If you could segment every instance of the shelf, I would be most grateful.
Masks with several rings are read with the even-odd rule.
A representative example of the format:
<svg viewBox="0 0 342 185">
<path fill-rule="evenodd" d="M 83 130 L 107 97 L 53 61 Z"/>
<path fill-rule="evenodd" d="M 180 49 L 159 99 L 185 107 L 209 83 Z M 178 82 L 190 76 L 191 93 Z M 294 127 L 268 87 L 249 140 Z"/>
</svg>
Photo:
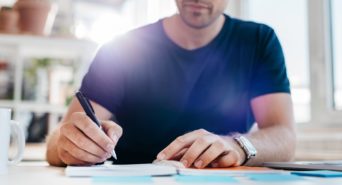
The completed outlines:
<svg viewBox="0 0 342 185">
<path fill-rule="evenodd" d="M 14 111 L 26 111 L 38 113 L 46 113 L 63 114 L 67 111 L 67 107 L 65 106 L 51 104 L 45 103 L 39 103 L 35 102 L 25 101 L 18 103 L 15 102 L 11 100 L 0 100 L 0 107 L 4 107 L 14 109 Z"/>
<path fill-rule="evenodd" d="M 12 66 L 14 70 L 10 72 L 13 73 L 13 100 L 0 100 L 0 107 L 7 107 L 13 109 L 13 119 L 21 121 L 23 125 L 29 125 L 31 120 L 22 120 L 26 117 L 21 114 L 27 112 L 32 113 L 49 113 L 47 122 L 49 130 L 49 133 L 58 123 L 61 116 L 67 112 L 67 108 L 65 105 L 55 104 L 48 101 L 41 102 L 26 100 L 23 99 L 23 92 L 26 66 L 28 64 L 35 59 L 43 59 L 47 58 L 54 62 L 67 61 L 71 61 L 70 66 L 77 66 L 75 71 L 73 71 L 73 87 L 78 87 L 81 82 L 83 76 L 86 72 L 89 66 L 91 61 L 95 54 L 98 47 L 96 43 L 86 40 L 81 40 L 73 38 L 65 38 L 49 37 L 26 35 L 16 35 L 0 34 L 0 56 L 8 61 Z M 40 83 L 42 87 L 50 88 L 49 83 Z M 61 70 L 60 75 L 66 75 L 65 71 Z M 53 92 L 59 93 L 59 91 L 53 90 Z M 58 66 L 58 64 L 53 64 L 54 66 Z M 36 87 L 28 87 L 32 89 Z"/>
<path fill-rule="evenodd" d="M 71 47 L 79 46 L 83 46 L 91 44 L 91 45 L 95 45 L 95 43 L 91 41 L 87 40 L 83 40 L 74 38 L 51 37 L 40 36 L 24 35 L 23 35 L 22 35 L 0 34 L 0 43 L 3 44 L 7 44 L 24 45 L 32 47 L 47 45 L 48 45 L 52 44 L 57 46 L 60 45 L 64 45 L 62 46 L 68 45 Z"/>
<path fill-rule="evenodd" d="M 0 100 L 0 107 L 9 108 L 13 109 L 15 106 L 15 104 L 13 100 Z"/>
<path fill-rule="evenodd" d="M 67 107 L 59 105 L 55 105 L 46 103 L 41 103 L 24 101 L 22 102 L 17 104 L 16 107 L 18 111 L 31 111 L 37 113 L 50 113 L 63 114 L 67 111 Z"/>
<path fill-rule="evenodd" d="M 97 44 L 91 41 L 72 38 L 47 37 L 42 36 L 18 35 L 0 34 L 0 42 L 2 46 L 6 45 L 8 47 L 14 47 L 20 49 L 20 57 L 48 57 L 67 58 L 82 57 L 82 55 L 90 55 L 91 51 L 95 51 L 97 47 Z"/>
</svg>

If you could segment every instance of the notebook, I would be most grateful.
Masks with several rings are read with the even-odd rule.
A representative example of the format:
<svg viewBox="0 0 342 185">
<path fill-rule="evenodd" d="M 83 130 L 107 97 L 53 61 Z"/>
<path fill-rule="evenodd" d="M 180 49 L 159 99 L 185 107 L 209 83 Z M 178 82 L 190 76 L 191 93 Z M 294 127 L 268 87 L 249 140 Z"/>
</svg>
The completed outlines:
<svg viewBox="0 0 342 185">
<path fill-rule="evenodd" d="M 136 164 L 114 165 L 106 163 L 102 165 L 86 166 L 88 167 L 80 166 L 68 166 L 65 170 L 65 175 L 71 177 L 83 177 L 106 176 L 157 176 L 182 175 L 228 175 L 238 176 L 243 175 L 247 173 L 279 173 L 278 171 L 260 167 L 246 167 L 224 168 L 212 168 L 202 169 L 184 168 L 180 162 L 174 161 L 159 161 L 154 163 L 142 164 Z"/>
</svg>

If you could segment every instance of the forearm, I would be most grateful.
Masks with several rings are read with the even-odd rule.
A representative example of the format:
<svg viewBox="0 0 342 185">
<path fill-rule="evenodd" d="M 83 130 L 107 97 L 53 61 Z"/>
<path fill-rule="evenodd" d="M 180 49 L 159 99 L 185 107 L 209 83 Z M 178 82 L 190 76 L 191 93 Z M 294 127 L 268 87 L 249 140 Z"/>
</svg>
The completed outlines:
<svg viewBox="0 0 342 185">
<path fill-rule="evenodd" d="M 296 135 L 294 129 L 288 126 L 277 125 L 272 127 L 263 128 L 255 132 L 251 132 L 245 136 L 250 140 L 257 150 L 257 156 L 249 161 L 246 165 L 251 166 L 256 166 L 260 165 L 264 162 L 277 161 L 288 161 L 293 159 L 295 152 Z"/>
<path fill-rule="evenodd" d="M 57 142 L 59 135 L 59 128 L 57 128 L 54 132 L 49 135 L 47 139 L 47 147 L 46 158 L 49 164 L 53 166 L 65 166 L 65 165 L 62 161 L 58 155 L 57 148 Z"/>
</svg>

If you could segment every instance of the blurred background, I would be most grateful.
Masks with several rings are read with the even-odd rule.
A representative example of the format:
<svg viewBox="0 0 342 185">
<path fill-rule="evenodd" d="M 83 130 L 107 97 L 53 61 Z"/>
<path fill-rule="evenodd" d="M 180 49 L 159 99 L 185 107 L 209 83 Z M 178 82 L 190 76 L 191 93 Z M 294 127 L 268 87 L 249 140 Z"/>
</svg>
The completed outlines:
<svg viewBox="0 0 342 185">
<path fill-rule="evenodd" d="M 25 128 L 27 141 L 31 148 L 27 150 L 26 160 L 44 159 L 44 143 L 47 134 L 56 127 L 80 82 L 97 50 L 102 44 L 130 30 L 146 24 L 152 23 L 164 17 L 172 15 L 177 12 L 174 0 L 0 0 L 0 107 L 9 107 L 13 109 L 13 116 Z M 264 23 L 274 28 L 282 44 L 285 54 L 287 67 L 292 89 L 298 138 L 296 159 L 342 159 L 342 145 L 342 24 L 342 4 L 342 0 L 230 0 L 226 13 L 233 17 Z"/>
</svg>

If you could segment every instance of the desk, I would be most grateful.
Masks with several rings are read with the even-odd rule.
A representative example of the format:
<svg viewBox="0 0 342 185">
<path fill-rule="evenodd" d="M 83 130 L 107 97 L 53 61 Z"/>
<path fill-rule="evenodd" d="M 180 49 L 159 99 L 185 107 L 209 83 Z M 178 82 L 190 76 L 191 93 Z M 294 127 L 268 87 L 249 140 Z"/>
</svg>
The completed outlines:
<svg viewBox="0 0 342 185">
<path fill-rule="evenodd" d="M 23 162 L 16 166 L 10 166 L 8 175 L 0 175 L 0 185 L 92 185 L 91 178 L 71 178 L 64 176 L 64 168 L 54 167 L 49 166 L 46 162 Z M 332 178 L 328 179 L 322 178 L 316 178 L 308 177 L 306 181 L 300 181 L 277 183 L 271 182 L 267 183 L 263 182 L 258 182 L 260 183 L 249 181 L 248 179 L 238 178 L 239 184 L 250 185 L 263 185 L 267 184 L 272 185 L 332 185 L 342 185 L 342 178 Z M 169 185 L 174 185 L 179 184 L 173 181 L 173 177 L 155 177 L 153 180 L 154 184 Z M 196 185 L 200 185 L 197 182 Z"/>
</svg>

